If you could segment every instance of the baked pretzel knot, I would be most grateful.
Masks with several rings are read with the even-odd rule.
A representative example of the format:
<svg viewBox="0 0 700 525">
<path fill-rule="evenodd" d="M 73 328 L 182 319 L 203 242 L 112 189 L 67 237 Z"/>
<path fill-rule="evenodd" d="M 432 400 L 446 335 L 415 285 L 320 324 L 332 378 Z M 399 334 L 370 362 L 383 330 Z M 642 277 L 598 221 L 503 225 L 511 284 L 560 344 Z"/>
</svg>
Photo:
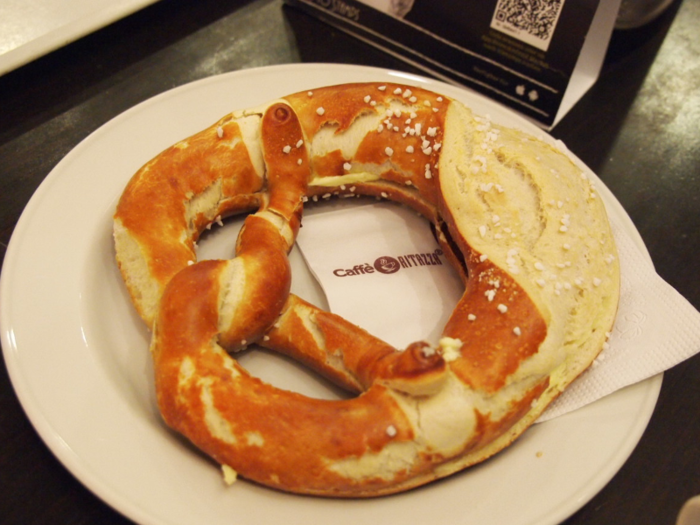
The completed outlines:
<svg viewBox="0 0 700 525">
<path fill-rule="evenodd" d="M 546 142 L 476 116 L 459 102 L 426 90 L 394 84 L 350 84 L 294 94 L 261 107 L 235 112 L 159 154 L 132 177 L 117 206 L 114 228 L 117 261 L 137 311 L 151 329 L 158 404 L 165 421 L 222 465 L 225 471 L 284 491 L 327 496 L 371 496 L 398 492 L 443 477 L 485 459 L 512 443 L 599 354 L 613 323 L 619 296 L 619 270 L 614 243 L 604 207 L 592 184 L 568 156 Z M 290 294 L 291 271 L 287 257 L 299 228 L 305 201 L 362 194 L 389 199 L 414 208 L 429 220 L 444 251 L 464 280 L 465 289 L 438 342 L 417 342 L 400 351 L 345 320 Z M 298 359 L 358 395 L 346 400 L 316 400 L 274 387 L 250 375 L 231 355 L 253 343 Z M 227 215 L 248 212 L 231 260 L 196 261 L 196 242 L 203 230 Z"/>
</svg>

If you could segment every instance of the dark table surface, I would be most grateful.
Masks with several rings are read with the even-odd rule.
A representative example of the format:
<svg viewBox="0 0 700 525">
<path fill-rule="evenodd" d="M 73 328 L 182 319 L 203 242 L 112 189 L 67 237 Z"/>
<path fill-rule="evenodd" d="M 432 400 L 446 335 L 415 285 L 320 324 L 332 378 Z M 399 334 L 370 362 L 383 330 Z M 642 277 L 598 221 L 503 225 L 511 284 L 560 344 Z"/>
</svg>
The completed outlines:
<svg viewBox="0 0 700 525">
<path fill-rule="evenodd" d="M 4 257 L 13 229 L 33 192 L 61 158 L 98 127 L 139 102 L 177 86 L 215 74 L 265 65 L 306 62 L 330 62 L 376 66 L 413 72 L 410 67 L 294 9 L 283 7 L 281 0 L 198 0 L 165 0 L 0 77 L 0 255 Z M 598 82 L 552 131 L 605 182 L 631 216 L 648 248 L 658 273 L 687 299 L 700 309 L 700 142 L 696 128 L 700 122 L 700 1 L 677 2 L 659 19 L 640 29 L 615 32 Z M 667 371 L 653 417 L 639 444 L 617 475 L 583 508 L 567 520 L 566 524 L 673 524 L 684 500 L 700 492 L 700 355 Z M 25 417 L 4 366 L 0 370 L 0 524 L 121 524 L 129 522 L 90 493 L 50 453 Z"/>
</svg>

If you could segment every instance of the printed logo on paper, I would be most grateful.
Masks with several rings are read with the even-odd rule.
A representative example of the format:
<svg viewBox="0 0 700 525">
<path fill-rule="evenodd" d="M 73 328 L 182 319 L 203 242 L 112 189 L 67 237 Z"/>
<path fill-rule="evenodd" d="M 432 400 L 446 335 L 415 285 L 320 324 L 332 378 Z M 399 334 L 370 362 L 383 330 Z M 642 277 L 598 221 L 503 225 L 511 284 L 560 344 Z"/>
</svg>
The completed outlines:
<svg viewBox="0 0 700 525">
<path fill-rule="evenodd" d="M 333 275 L 337 277 L 346 277 L 370 274 L 377 272 L 381 274 L 389 275 L 396 273 L 400 270 L 409 268 L 430 266 L 443 265 L 441 257 L 443 253 L 441 249 L 437 249 L 433 252 L 423 253 L 407 254 L 395 257 L 393 256 L 380 256 L 371 264 L 366 262 L 357 264 L 350 268 L 339 268 L 332 271 Z"/>
<path fill-rule="evenodd" d="M 382 256 L 375 260 L 373 265 L 376 270 L 381 273 L 386 274 L 391 274 L 397 272 L 400 268 L 400 264 L 398 260 L 392 257 L 388 256 Z"/>
</svg>

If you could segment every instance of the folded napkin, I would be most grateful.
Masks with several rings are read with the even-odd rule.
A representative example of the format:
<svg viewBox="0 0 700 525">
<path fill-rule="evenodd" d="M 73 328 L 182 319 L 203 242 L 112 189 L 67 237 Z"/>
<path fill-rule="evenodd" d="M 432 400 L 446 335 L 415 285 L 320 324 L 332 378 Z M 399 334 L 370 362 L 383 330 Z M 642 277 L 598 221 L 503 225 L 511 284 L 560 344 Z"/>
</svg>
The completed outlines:
<svg viewBox="0 0 700 525">
<path fill-rule="evenodd" d="M 425 221 L 409 209 L 391 203 L 380 202 L 339 208 L 306 216 L 298 238 L 298 245 L 309 267 L 323 288 L 331 310 L 401 350 L 413 341 L 423 340 L 436 344 L 444 325 L 463 291 L 462 284 L 447 262 Z M 700 351 L 700 313 L 655 273 L 652 265 L 633 240 L 620 219 L 612 215 L 611 220 L 619 252 L 622 279 L 619 311 L 609 344 L 592 366 L 555 401 L 540 418 L 539 422 L 563 415 L 622 388 L 658 374 Z"/>
</svg>

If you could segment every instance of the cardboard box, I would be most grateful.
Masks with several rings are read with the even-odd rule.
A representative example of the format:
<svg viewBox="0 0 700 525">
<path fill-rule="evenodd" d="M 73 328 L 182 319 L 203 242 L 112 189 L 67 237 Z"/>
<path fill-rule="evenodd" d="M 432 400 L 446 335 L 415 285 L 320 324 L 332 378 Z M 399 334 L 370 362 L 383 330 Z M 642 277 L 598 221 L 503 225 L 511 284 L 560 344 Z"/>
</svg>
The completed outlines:
<svg viewBox="0 0 700 525">
<path fill-rule="evenodd" d="M 286 0 L 288 4 L 296 6 L 442 80 L 471 88 L 519 112 L 545 128 L 550 128 L 563 116 L 597 79 L 612 31 L 619 6 L 619 0 L 427 0 Z"/>
</svg>

